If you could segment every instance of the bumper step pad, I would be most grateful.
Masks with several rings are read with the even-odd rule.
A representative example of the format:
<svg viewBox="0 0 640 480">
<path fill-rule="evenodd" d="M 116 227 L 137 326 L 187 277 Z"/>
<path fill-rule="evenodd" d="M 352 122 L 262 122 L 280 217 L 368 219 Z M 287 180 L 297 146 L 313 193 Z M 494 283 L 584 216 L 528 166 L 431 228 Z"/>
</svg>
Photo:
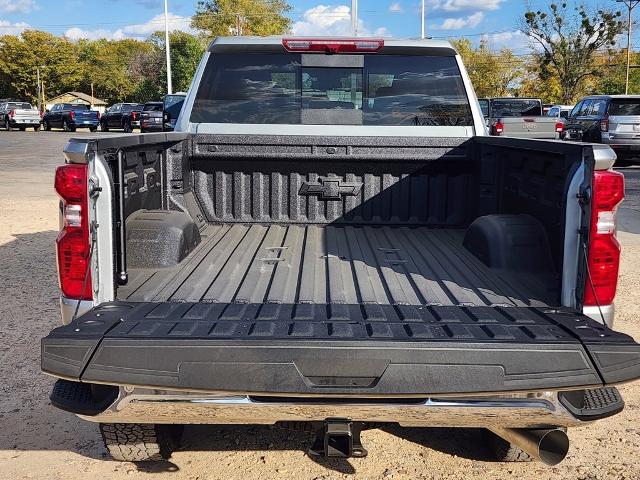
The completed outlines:
<svg viewBox="0 0 640 480">
<path fill-rule="evenodd" d="M 479 307 L 372 305 L 157 303 L 114 302 L 98 306 L 69 325 L 55 329 L 42 342 L 42 369 L 56 376 L 77 381 L 247 393 L 286 394 L 297 393 L 398 395 L 496 392 L 596 387 L 640 378 L 640 346 L 630 337 L 613 331 L 579 313 L 523 307 Z"/>
</svg>

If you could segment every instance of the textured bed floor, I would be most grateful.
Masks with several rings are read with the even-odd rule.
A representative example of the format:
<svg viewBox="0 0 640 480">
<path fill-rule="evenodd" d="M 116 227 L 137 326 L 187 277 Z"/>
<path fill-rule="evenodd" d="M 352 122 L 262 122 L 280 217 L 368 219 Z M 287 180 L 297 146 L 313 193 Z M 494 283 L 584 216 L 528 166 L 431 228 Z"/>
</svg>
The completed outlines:
<svg viewBox="0 0 640 480">
<path fill-rule="evenodd" d="M 118 299 L 134 301 L 176 301 L 234 303 L 250 303 L 379 304 L 489 306 L 545 306 L 552 303 L 554 283 L 537 278 L 489 269 L 462 246 L 464 230 L 390 226 L 374 227 L 343 226 L 259 225 L 210 225 L 203 233 L 201 245 L 175 268 L 131 270 L 129 284 L 118 291 Z"/>
</svg>

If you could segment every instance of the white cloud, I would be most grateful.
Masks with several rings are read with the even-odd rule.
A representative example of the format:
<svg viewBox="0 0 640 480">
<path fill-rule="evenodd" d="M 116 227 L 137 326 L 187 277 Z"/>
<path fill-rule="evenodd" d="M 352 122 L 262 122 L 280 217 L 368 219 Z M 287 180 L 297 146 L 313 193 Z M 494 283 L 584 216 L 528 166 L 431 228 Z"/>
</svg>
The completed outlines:
<svg viewBox="0 0 640 480">
<path fill-rule="evenodd" d="M 503 48 L 508 48 L 512 50 L 517 50 L 529 47 L 529 40 L 526 34 L 519 30 L 512 31 L 508 31 L 482 36 L 488 42 L 490 47 L 494 50 L 499 50 Z"/>
<path fill-rule="evenodd" d="M 75 27 L 68 29 L 64 35 L 73 40 L 84 39 L 94 40 L 103 38 L 111 40 L 118 40 L 126 38 L 145 38 L 151 35 L 157 31 L 164 30 L 164 14 L 159 14 L 143 24 L 138 24 L 128 25 L 116 30 L 99 29 L 93 30 L 85 30 Z M 194 33 L 190 26 L 190 18 L 168 13 L 169 28 L 171 31 L 176 30 L 185 31 L 190 33 Z"/>
<path fill-rule="evenodd" d="M 37 7 L 35 0 L 0 0 L 0 11 L 7 13 L 28 13 L 38 8 Z"/>
<path fill-rule="evenodd" d="M 353 34 L 351 24 L 350 6 L 342 5 L 332 6 L 318 5 L 304 12 L 303 20 L 295 22 L 292 27 L 293 34 L 297 36 L 350 36 Z M 366 26 L 362 20 L 358 20 L 358 36 L 368 36 L 372 35 L 381 36 L 390 36 L 389 31 L 384 27 L 380 27 L 372 31 Z"/>
<path fill-rule="evenodd" d="M 404 11 L 402 6 L 399 2 L 395 2 L 395 3 L 390 4 L 388 9 L 390 12 L 397 13 L 403 13 L 403 11 Z"/>
<path fill-rule="evenodd" d="M 91 40 L 103 39 L 114 40 L 119 40 L 125 38 L 125 36 L 122 29 L 111 31 L 106 29 L 84 30 L 77 27 L 72 27 L 65 32 L 66 37 L 72 40 L 86 39 Z"/>
<path fill-rule="evenodd" d="M 132 36 L 148 36 L 160 30 L 164 30 L 164 14 L 158 14 L 146 23 L 126 26 L 122 29 L 125 34 Z M 176 30 L 184 31 L 194 33 L 190 26 L 191 21 L 190 17 L 186 17 L 169 13 L 168 18 L 169 28 L 171 31 Z"/>
<path fill-rule="evenodd" d="M 442 10 L 448 12 L 475 11 L 481 10 L 488 11 L 497 10 L 505 0 L 436 0 L 431 2 L 432 4 L 432 8 L 436 10 Z"/>
<path fill-rule="evenodd" d="M 12 23 L 8 21 L 0 20 L 0 35 L 19 35 L 25 30 L 26 30 L 32 27 L 28 23 L 22 22 Z"/>
<path fill-rule="evenodd" d="M 465 28 L 473 28 L 480 24 L 484 18 L 484 12 L 477 12 L 473 14 L 466 17 L 452 18 L 447 18 L 439 25 L 433 25 L 431 28 L 439 30 L 459 30 Z"/>
</svg>

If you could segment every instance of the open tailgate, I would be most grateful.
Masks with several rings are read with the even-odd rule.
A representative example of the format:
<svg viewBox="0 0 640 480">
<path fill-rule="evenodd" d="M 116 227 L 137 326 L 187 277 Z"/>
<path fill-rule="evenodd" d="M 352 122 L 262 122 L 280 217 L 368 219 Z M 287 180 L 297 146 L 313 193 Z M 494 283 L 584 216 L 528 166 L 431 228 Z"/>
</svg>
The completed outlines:
<svg viewBox="0 0 640 480">
<path fill-rule="evenodd" d="M 640 377 L 640 347 L 631 337 L 611 330 L 577 312 L 521 307 L 487 307 L 376 305 L 258 304 L 115 302 L 100 305 L 66 326 L 58 327 L 42 340 L 42 369 L 49 374 L 76 381 L 200 390 L 272 394 L 335 394 L 406 395 L 566 389 L 606 385 L 634 380 Z"/>
</svg>

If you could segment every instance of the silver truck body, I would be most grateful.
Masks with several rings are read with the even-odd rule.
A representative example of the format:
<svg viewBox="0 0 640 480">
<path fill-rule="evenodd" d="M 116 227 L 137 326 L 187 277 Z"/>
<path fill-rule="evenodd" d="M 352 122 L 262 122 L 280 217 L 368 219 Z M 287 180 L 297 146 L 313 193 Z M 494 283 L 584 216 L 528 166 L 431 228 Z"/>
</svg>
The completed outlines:
<svg viewBox="0 0 640 480">
<path fill-rule="evenodd" d="M 89 196 L 89 221 L 98 226 L 90 264 L 94 301 L 76 301 L 61 297 L 62 323 L 78 322 L 77 317 L 87 312 L 94 322 L 108 322 L 108 315 L 116 315 L 114 332 L 130 313 L 136 310 L 135 301 L 129 306 L 125 303 L 133 299 L 159 302 L 167 312 L 176 311 L 183 315 L 192 306 L 212 312 L 220 305 L 227 304 L 246 310 L 264 300 L 265 319 L 274 321 L 273 331 L 296 331 L 293 322 L 287 328 L 276 324 L 277 316 L 267 317 L 269 309 L 279 309 L 302 298 L 302 308 L 331 303 L 329 312 L 360 302 L 359 312 L 380 304 L 390 312 L 404 312 L 405 308 L 432 309 L 438 313 L 438 319 L 447 320 L 454 310 L 458 316 L 465 309 L 481 308 L 483 312 L 507 309 L 511 306 L 532 309 L 531 304 L 522 304 L 508 296 L 490 292 L 501 279 L 487 276 L 480 285 L 468 285 L 483 266 L 471 267 L 456 264 L 444 265 L 446 255 L 430 253 L 447 248 L 446 244 L 433 241 L 420 259 L 416 246 L 419 229 L 407 229 L 399 242 L 401 249 L 374 245 L 374 238 L 397 235 L 391 224 L 402 215 L 389 213 L 388 229 L 384 231 L 387 212 L 377 213 L 377 226 L 369 230 L 347 227 L 343 244 L 331 250 L 320 237 L 316 243 L 314 235 L 321 227 L 316 223 L 325 223 L 328 230 L 339 228 L 340 208 L 354 207 L 355 197 L 359 192 L 369 190 L 365 202 L 393 186 L 394 178 L 405 179 L 409 177 L 405 172 L 382 173 L 380 182 L 368 173 L 347 172 L 337 179 L 335 174 L 317 178 L 313 162 L 324 162 L 336 169 L 338 164 L 354 165 L 358 160 L 378 162 L 391 158 L 390 165 L 423 161 L 422 155 L 447 156 L 463 165 L 465 160 L 464 145 L 474 145 L 474 137 L 480 137 L 476 147 L 488 153 L 484 156 L 478 155 L 480 159 L 489 157 L 494 150 L 504 147 L 526 151 L 525 156 L 539 143 L 560 159 L 569 146 L 561 142 L 531 142 L 515 139 L 508 145 L 509 139 L 488 139 L 487 128 L 479 103 L 461 59 L 447 42 L 427 40 L 384 40 L 385 47 L 397 48 L 424 55 L 448 55 L 453 57 L 461 75 L 471 114 L 469 124 L 449 126 L 417 125 L 413 126 L 243 123 L 222 123 L 194 121 L 192 114 L 209 60 L 219 52 L 270 52 L 282 46 L 283 38 L 230 37 L 216 39 L 210 46 L 197 71 L 173 133 L 151 134 L 139 138 L 135 136 L 86 141 L 75 140 L 68 143 L 64 152 L 67 163 L 88 164 L 90 192 L 98 192 Z M 258 345 L 255 356 L 265 363 L 257 364 L 242 355 L 248 355 L 242 342 L 223 338 L 215 345 L 229 349 L 222 354 L 214 353 L 212 358 L 197 357 L 205 350 L 190 347 L 204 345 L 193 343 L 181 345 L 179 355 L 189 356 L 179 360 L 179 367 L 163 363 L 169 359 L 159 358 L 153 368 L 129 368 L 131 381 L 118 381 L 117 376 L 122 366 L 113 367 L 108 349 L 113 347 L 121 353 L 122 362 L 136 354 L 133 348 L 125 348 L 126 341 L 139 339 L 142 356 L 150 357 L 152 350 L 145 342 L 149 332 L 132 333 L 132 339 L 126 338 L 129 332 L 109 343 L 105 332 L 105 339 L 85 366 L 81 368 L 82 382 L 110 386 L 113 397 L 99 413 L 81 414 L 83 419 L 100 423 L 145 423 L 149 424 L 196 423 L 232 424 L 307 421 L 323 421 L 336 417 L 346 417 L 356 422 L 394 422 L 409 426 L 486 427 L 543 460 L 545 455 L 531 446 L 531 438 L 514 429 L 533 429 L 581 425 L 588 421 L 568 403 L 562 390 L 581 387 L 586 393 L 608 384 L 586 372 L 587 353 L 576 352 L 575 357 L 555 345 L 538 356 L 544 372 L 533 374 L 541 378 L 550 372 L 556 372 L 553 359 L 566 355 L 574 363 L 561 376 L 577 380 L 568 387 L 534 388 L 518 377 L 526 374 L 516 371 L 503 373 L 510 368 L 499 367 L 491 374 L 509 376 L 512 383 L 509 389 L 492 388 L 463 394 L 450 390 L 442 390 L 437 394 L 424 395 L 419 392 L 391 388 L 382 381 L 372 380 L 368 377 L 393 375 L 404 368 L 410 373 L 398 375 L 411 383 L 412 374 L 415 384 L 426 377 L 417 360 L 396 360 L 406 353 L 418 355 L 422 345 L 415 339 L 404 344 L 395 340 L 382 349 L 362 343 L 355 346 L 348 344 L 349 354 L 341 353 L 340 346 L 345 347 L 348 338 L 343 336 L 330 352 L 321 340 L 313 343 L 308 350 L 277 337 L 277 355 L 292 355 L 296 360 L 262 356 L 272 353 L 266 344 Z M 113 280 L 121 274 L 119 263 L 117 219 L 113 215 L 118 198 L 123 202 L 124 195 L 116 190 L 123 185 L 114 183 L 113 164 L 128 165 L 123 153 L 129 148 L 133 149 L 141 163 L 138 169 L 144 176 L 143 185 L 135 185 L 136 192 L 147 192 L 155 186 L 157 171 L 153 158 L 149 160 L 150 151 L 162 151 L 161 160 L 172 189 L 162 200 L 162 208 L 185 213 L 198 202 L 191 192 L 182 192 L 182 169 L 175 167 L 180 160 L 193 155 L 200 169 L 193 177 L 208 192 L 212 192 L 201 204 L 212 225 L 208 227 L 204 216 L 200 215 L 203 237 L 208 239 L 211 256 L 220 255 L 208 267 L 204 262 L 204 247 L 177 269 L 160 269 L 145 277 L 149 272 L 141 268 L 128 291 L 124 281 L 115 289 Z M 538 316 L 562 314 L 580 307 L 577 297 L 584 280 L 581 276 L 583 247 L 579 232 L 587 227 L 581 196 L 594 170 L 604 171 L 611 168 L 616 156 L 608 146 L 598 145 L 579 152 L 577 166 L 566 180 L 567 190 L 560 210 L 565 222 L 558 233 L 564 239 L 559 258 L 561 276 L 558 308 L 541 310 Z M 61 350 L 67 347 L 66 338 L 58 344 L 54 334 L 43 348 L 44 370 L 66 381 L 79 383 L 78 374 L 72 373 L 87 357 L 80 360 L 75 357 L 63 366 Z M 505 129 L 520 128 L 519 135 L 528 138 L 556 138 L 556 118 L 536 117 L 531 123 L 526 118 L 505 119 Z M 476 383 L 474 362 L 468 359 L 451 365 L 438 356 L 438 367 L 443 369 L 442 381 L 457 375 L 470 385 Z M 583 313 L 599 323 L 589 323 L 591 329 L 600 328 L 605 329 L 613 323 L 613 304 L 584 308 Z M 254 153 L 261 169 L 266 158 L 273 170 L 266 176 L 263 171 L 235 171 L 236 165 Z M 343 385 L 344 378 L 335 380 L 337 366 L 316 361 L 314 354 L 333 359 L 355 374 Z M 433 302 L 425 306 L 413 299 L 414 291 L 426 292 L 424 298 L 438 289 L 449 292 L 449 298 L 441 294 L 442 303 Z M 393 138 L 384 157 L 377 151 L 372 159 L 363 154 L 358 158 L 358 151 L 375 151 L 369 147 L 382 138 L 383 143 Z M 187 338 L 190 333 L 177 333 L 163 344 L 178 343 L 180 334 L 191 342 L 208 341 L 213 338 L 215 326 L 196 339 Z M 291 256 L 298 258 L 297 265 L 316 265 L 310 274 L 308 266 L 291 276 L 286 266 L 295 264 Z M 497 345 L 487 342 L 481 348 L 482 352 L 507 351 L 509 343 Z M 439 287 L 426 272 L 441 270 L 446 287 Z M 146 297 L 137 297 L 145 284 L 164 283 Z M 263 203 L 265 190 L 287 199 L 286 208 L 272 198 Z M 240 313 L 239 320 L 247 324 L 241 327 L 252 333 L 250 313 Z M 448 201 L 452 203 L 466 191 L 457 183 Z M 299 383 L 287 384 L 280 376 L 284 370 L 295 377 Z M 480 300 L 475 304 L 461 299 L 468 291 L 471 299 L 487 295 L 486 303 Z M 328 320 L 319 321 L 313 316 L 313 321 L 332 335 Z M 358 393 L 347 389 L 362 386 L 359 381 L 375 390 Z M 161 370 L 162 387 L 147 372 Z M 314 197 L 307 207 L 300 207 L 300 195 Z M 122 174 L 122 179 L 138 179 L 137 169 Z M 194 322 L 211 320 L 213 313 L 205 313 L 201 319 L 193 313 Z M 211 377 L 222 384 L 209 388 L 203 379 Z M 402 257 L 402 249 L 416 253 L 416 259 Z M 251 376 L 262 379 L 254 384 L 240 383 Z M 278 294 L 269 292 L 272 282 L 269 269 L 273 269 L 273 283 L 277 288 Z M 189 278 L 202 293 L 188 291 Z M 279 155 L 275 160 L 268 156 L 270 147 L 276 149 Z M 342 200 L 316 206 L 325 195 L 330 200 Z M 434 145 L 418 143 L 420 150 L 413 143 L 426 141 L 435 136 Z M 301 174 L 297 169 L 303 160 L 307 162 L 303 168 L 310 169 Z M 448 348 L 445 344 L 437 355 L 447 355 Z M 282 173 L 275 168 L 293 168 L 292 172 Z M 234 386 L 224 385 L 222 377 L 230 379 Z M 417 183 L 411 188 L 422 193 L 421 185 Z M 395 393 L 376 393 L 387 387 Z M 457 175 L 439 183 L 455 182 Z M 290 323 L 295 313 L 284 314 Z M 551 323 L 539 330 L 542 337 Z M 214 157 L 220 153 L 229 153 L 229 157 Z M 234 192 L 230 199 L 223 198 L 227 192 Z M 163 324 L 156 329 L 174 329 Z M 350 323 L 357 326 L 362 322 L 352 319 Z M 411 174 L 425 170 L 424 164 L 422 169 L 413 169 Z M 118 297 L 118 288 L 124 293 L 124 298 Z M 363 185 L 357 186 L 357 178 L 362 178 Z M 580 317 L 576 322 L 588 320 L 577 312 Z M 216 369 L 223 373 L 209 376 Z M 553 128 L 553 135 L 546 131 L 547 127 Z M 254 137 L 255 143 L 243 144 Z M 188 154 L 181 148 L 193 148 Z M 486 186 L 488 196 L 493 186 Z M 407 158 L 401 159 L 405 148 Z M 403 198 L 404 193 L 397 193 L 398 198 Z M 198 302 L 206 297 L 202 307 Z M 268 337 L 272 333 L 257 333 Z M 427 184 L 438 180 L 427 179 Z M 352 255 L 353 267 L 348 261 Z M 473 261 L 469 258 L 456 261 Z M 198 324 L 191 331 L 203 326 Z M 219 168 L 220 162 L 228 162 Z M 530 124 L 536 128 L 523 127 Z M 276 223 L 284 218 L 282 225 Z M 484 182 L 489 185 L 492 178 Z"/>
</svg>

